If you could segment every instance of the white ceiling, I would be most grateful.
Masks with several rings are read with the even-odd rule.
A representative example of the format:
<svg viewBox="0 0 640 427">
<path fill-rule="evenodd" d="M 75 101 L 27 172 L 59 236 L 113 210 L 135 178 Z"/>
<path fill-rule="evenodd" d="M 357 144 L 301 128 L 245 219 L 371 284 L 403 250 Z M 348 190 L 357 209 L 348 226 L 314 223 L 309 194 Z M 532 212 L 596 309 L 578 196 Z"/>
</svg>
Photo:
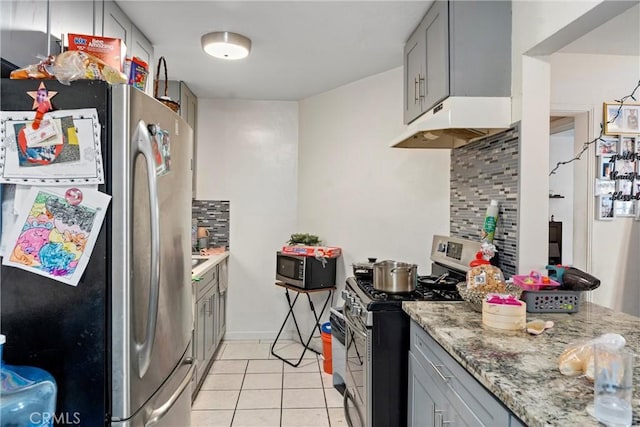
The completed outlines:
<svg viewBox="0 0 640 427">
<path fill-rule="evenodd" d="M 118 4 L 154 45 L 155 57 L 163 56 L 167 59 L 169 79 L 185 81 L 199 98 L 229 98 L 263 100 L 299 100 L 402 65 L 404 43 L 434 0 L 407 1 L 211 1 L 120 0 Z M 640 51 L 640 6 L 636 6 L 562 49 L 561 52 L 607 54 L 638 55 Z M 236 61 L 225 61 L 208 56 L 201 49 L 200 36 L 211 31 L 231 31 L 243 34 L 252 40 L 252 49 L 248 58 Z"/>
<path fill-rule="evenodd" d="M 404 43 L 428 9 L 432 1 L 216 1 L 141 1 L 119 0 L 118 5 L 153 43 L 155 57 L 164 56 L 167 60 L 169 79 L 184 80 L 197 97 L 269 100 L 299 100 L 402 65 Z M 230 31 L 243 34 L 253 40 L 250 56 L 243 60 L 227 61 L 210 57 L 201 50 L 200 36 L 211 31 Z"/>
</svg>

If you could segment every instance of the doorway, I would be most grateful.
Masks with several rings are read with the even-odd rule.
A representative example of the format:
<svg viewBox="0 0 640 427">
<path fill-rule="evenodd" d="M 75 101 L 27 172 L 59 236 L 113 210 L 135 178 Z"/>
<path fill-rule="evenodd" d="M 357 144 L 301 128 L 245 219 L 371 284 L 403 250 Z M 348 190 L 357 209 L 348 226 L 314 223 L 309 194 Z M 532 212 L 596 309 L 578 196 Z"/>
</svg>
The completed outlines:
<svg viewBox="0 0 640 427">
<path fill-rule="evenodd" d="M 583 150 L 585 142 L 591 140 L 589 126 L 592 111 L 566 111 L 552 109 L 550 120 L 549 155 L 549 164 L 550 172 L 555 168 L 554 173 L 549 176 L 549 263 L 575 266 L 582 269 L 588 268 L 590 254 L 590 218 L 587 212 L 592 212 L 593 206 L 592 198 L 593 192 L 586 183 L 591 182 L 588 178 L 592 173 L 593 147 L 589 146 L 579 159 L 556 167 L 558 163 L 570 160 Z"/>
</svg>

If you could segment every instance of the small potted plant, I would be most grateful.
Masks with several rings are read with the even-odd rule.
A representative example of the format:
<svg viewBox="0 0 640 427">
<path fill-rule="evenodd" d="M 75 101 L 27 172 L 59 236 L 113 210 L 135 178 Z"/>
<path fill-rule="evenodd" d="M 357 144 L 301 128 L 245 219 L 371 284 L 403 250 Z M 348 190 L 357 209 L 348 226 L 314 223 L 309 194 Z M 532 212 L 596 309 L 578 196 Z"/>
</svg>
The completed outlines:
<svg viewBox="0 0 640 427">
<path fill-rule="evenodd" d="M 288 242 L 289 245 L 299 245 L 316 246 L 321 244 L 321 241 L 318 236 L 306 233 L 295 233 L 297 234 L 292 234 Z"/>
</svg>

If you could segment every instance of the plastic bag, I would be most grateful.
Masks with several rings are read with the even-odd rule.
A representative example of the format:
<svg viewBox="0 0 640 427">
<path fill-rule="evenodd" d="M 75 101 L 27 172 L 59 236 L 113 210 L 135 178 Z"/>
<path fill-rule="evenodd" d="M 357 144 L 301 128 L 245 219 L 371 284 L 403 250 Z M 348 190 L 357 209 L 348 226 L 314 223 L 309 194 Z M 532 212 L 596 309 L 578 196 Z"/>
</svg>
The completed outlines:
<svg viewBox="0 0 640 427">
<path fill-rule="evenodd" d="M 485 292 L 498 293 L 506 293 L 506 283 L 502 271 L 497 267 L 487 264 L 485 265 L 478 265 L 471 268 L 467 273 L 467 289 L 472 289 Z"/>
<path fill-rule="evenodd" d="M 595 344 L 605 344 L 615 349 L 625 347 L 626 341 L 623 336 L 613 333 L 607 333 L 589 340 L 583 340 L 570 344 L 559 357 L 558 366 L 561 373 L 568 376 L 575 376 L 585 374 L 591 380 L 593 380 L 594 361 L 593 356 L 593 348 Z"/>
<path fill-rule="evenodd" d="M 67 51 L 55 56 L 50 56 L 44 59 L 38 64 L 28 66 L 11 72 L 10 79 L 48 79 L 55 78 L 62 83 L 68 85 L 71 81 L 83 79 L 94 80 L 104 80 L 111 84 L 127 83 L 128 79 L 124 74 L 105 63 L 105 62 L 94 56 L 81 51 Z"/>
<path fill-rule="evenodd" d="M 111 84 L 124 83 L 128 82 L 127 77 L 122 73 L 105 63 L 105 62 L 94 56 L 81 51 L 67 51 L 58 55 L 52 68 L 53 73 L 58 80 L 64 84 L 69 84 L 69 82 L 82 79 L 95 80 L 104 80 Z"/>
</svg>

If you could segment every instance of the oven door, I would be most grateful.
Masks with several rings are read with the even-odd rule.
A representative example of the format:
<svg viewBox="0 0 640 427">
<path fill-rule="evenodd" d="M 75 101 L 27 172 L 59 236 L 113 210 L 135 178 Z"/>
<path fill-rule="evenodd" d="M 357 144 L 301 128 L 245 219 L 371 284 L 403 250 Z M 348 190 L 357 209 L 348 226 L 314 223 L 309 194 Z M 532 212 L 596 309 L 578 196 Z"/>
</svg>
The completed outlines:
<svg viewBox="0 0 640 427">
<path fill-rule="evenodd" d="M 348 427 L 367 427 L 371 426 L 371 422 L 368 409 L 368 405 L 370 401 L 368 397 L 368 387 L 370 379 L 370 356 L 367 351 L 368 347 L 367 342 L 370 331 L 362 322 L 359 318 L 353 318 L 348 311 L 345 312 L 346 336 L 346 356 L 345 383 L 346 389 L 344 395 L 344 406 Z"/>
</svg>

